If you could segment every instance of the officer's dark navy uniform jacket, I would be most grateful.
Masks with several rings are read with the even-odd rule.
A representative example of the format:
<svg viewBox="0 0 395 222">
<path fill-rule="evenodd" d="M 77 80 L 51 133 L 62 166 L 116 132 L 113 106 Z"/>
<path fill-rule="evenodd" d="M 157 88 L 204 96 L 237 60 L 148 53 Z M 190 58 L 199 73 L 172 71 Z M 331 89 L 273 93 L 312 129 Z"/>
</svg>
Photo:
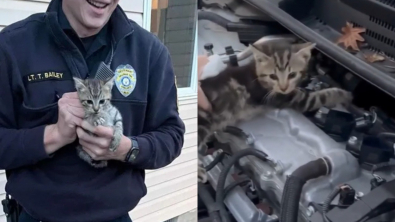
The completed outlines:
<svg viewBox="0 0 395 222">
<path fill-rule="evenodd" d="M 171 163 L 180 153 L 183 143 L 184 125 L 179 117 L 177 109 L 175 80 L 168 51 L 164 45 L 153 35 L 128 19 L 122 10 L 118 7 L 110 19 L 109 23 L 112 30 L 115 54 L 110 68 L 115 71 L 118 66 L 130 64 L 135 70 L 137 77 L 135 90 L 125 98 L 114 85 L 112 103 L 119 108 L 123 118 L 125 136 L 136 136 L 141 151 L 133 165 L 119 161 L 110 161 L 109 167 L 102 169 L 93 168 L 77 156 L 75 148 L 78 141 L 62 148 L 50 157 L 45 153 L 43 139 L 45 125 L 56 123 L 58 114 L 57 100 L 63 93 L 76 91 L 71 76 L 86 78 L 90 72 L 84 57 L 80 51 L 67 36 L 59 23 L 57 10 L 61 1 L 53 0 L 50 5 L 47 12 L 33 15 L 26 19 L 6 27 L 0 34 L 0 169 L 7 169 L 11 174 L 6 186 L 6 191 L 17 200 L 32 217 L 42 221 L 59 222 L 93 222 L 108 221 L 123 215 L 135 207 L 139 201 L 147 192 L 144 182 L 145 174 L 143 169 L 156 169 Z M 109 61 L 110 53 L 107 53 L 105 63 Z"/>
</svg>

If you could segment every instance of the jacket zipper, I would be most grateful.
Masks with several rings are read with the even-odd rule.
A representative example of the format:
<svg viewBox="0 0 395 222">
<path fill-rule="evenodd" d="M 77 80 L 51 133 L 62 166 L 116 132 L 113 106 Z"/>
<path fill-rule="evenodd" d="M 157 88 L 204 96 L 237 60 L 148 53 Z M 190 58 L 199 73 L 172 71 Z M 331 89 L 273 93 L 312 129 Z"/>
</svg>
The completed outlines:
<svg viewBox="0 0 395 222">
<path fill-rule="evenodd" d="M 132 34 L 133 34 L 134 30 L 132 30 L 132 31 L 128 33 L 124 36 L 117 42 L 116 42 L 115 46 L 113 50 L 113 52 L 111 52 L 108 54 L 105 62 L 111 70 L 111 64 L 113 60 L 114 56 L 115 58 L 116 51 L 119 45 L 119 42 L 126 38 L 128 36 Z M 112 53 L 112 57 L 111 55 Z"/>
</svg>

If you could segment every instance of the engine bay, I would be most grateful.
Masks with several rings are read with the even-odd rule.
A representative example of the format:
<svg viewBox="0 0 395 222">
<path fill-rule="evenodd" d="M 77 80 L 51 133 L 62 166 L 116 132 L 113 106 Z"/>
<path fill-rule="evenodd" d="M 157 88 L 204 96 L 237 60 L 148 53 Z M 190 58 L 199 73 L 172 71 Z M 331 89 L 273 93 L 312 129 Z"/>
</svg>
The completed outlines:
<svg viewBox="0 0 395 222">
<path fill-rule="evenodd" d="M 200 160 L 207 169 L 208 183 L 199 185 L 199 221 L 232 222 L 266 222 L 272 221 L 289 222 L 293 221 L 312 222 L 355 222 L 359 221 L 380 222 L 395 222 L 395 160 L 395 122 L 390 114 L 395 111 L 391 105 L 395 99 L 372 84 L 367 82 L 317 49 L 311 59 L 309 70 L 310 78 L 300 86 L 305 90 L 314 91 L 331 87 L 337 87 L 352 91 L 355 97 L 351 107 L 322 108 L 313 113 L 301 113 L 291 110 L 274 110 L 264 115 L 228 128 L 214 134 L 214 139 L 208 144 L 209 152 Z M 237 10 L 226 7 L 232 0 L 200 1 L 200 12 L 207 13 L 199 17 L 198 30 L 198 55 L 216 55 L 224 63 L 241 66 L 250 60 L 244 55 L 248 45 L 260 40 L 257 36 L 275 39 L 287 39 L 291 37 L 298 41 L 302 41 L 290 32 L 278 28 L 276 32 L 263 33 L 256 31 L 251 31 L 249 39 L 246 27 L 229 29 L 229 23 L 239 24 L 246 15 L 263 20 L 272 20 L 266 15 L 245 5 Z M 296 179 L 304 177 L 309 178 L 304 181 Z M 222 18 L 228 22 L 220 21 L 217 16 Z M 260 154 L 250 155 L 255 152 Z M 209 17 L 207 12 L 212 13 Z"/>
</svg>

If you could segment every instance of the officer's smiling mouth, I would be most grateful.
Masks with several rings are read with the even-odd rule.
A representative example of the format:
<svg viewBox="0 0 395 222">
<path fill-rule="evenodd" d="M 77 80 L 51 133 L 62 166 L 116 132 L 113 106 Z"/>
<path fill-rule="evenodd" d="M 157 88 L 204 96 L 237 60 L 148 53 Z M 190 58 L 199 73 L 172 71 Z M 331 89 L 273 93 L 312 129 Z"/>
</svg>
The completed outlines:
<svg viewBox="0 0 395 222">
<path fill-rule="evenodd" d="M 96 8 L 102 9 L 106 8 L 109 4 L 104 3 L 92 0 L 86 0 L 89 4 Z"/>
</svg>

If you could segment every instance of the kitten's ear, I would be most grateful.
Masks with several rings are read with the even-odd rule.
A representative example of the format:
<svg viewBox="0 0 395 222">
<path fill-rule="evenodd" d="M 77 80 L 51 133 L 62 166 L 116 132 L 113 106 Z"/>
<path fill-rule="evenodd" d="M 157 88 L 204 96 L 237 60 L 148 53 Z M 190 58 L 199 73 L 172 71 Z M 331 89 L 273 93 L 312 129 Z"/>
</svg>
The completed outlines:
<svg viewBox="0 0 395 222">
<path fill-rule="evenodd" d="M 73 78 L 75 84 L 75 88 L 78 90 L 76 91 L 80 91 L 86 88 L 84 81 L 85 80 L 75 77 L 73 77 Z"/>
<path fill-rule="evenodd" d="M 271 58 L 268 56 L 260 50 L 255 46 L 252 44 L 250 44 L 249 47 L 251 51 L 253 54 L 255 61 L 259 63 L 265 63 Z"/>
<path fill-rule="evenodd" d="M 114 84 L 115 76 L 114 76 L 112 77 L 111 77 L 105 80 L 104 82 L 104 86 L 110 88 L 108 89 L 112 89 L 112 88 Z"/>
<path fill-rule="evenodd" d="M 293 48 L 294 55 L 302 59 L 306 62 L 309 60 L 310 60 L 311 55 L 311 51 L 315 48 L 316 44 L 317 43 L 305 42 L 307 43 L 295 44 L 292 46 Z"/>
</svg>

